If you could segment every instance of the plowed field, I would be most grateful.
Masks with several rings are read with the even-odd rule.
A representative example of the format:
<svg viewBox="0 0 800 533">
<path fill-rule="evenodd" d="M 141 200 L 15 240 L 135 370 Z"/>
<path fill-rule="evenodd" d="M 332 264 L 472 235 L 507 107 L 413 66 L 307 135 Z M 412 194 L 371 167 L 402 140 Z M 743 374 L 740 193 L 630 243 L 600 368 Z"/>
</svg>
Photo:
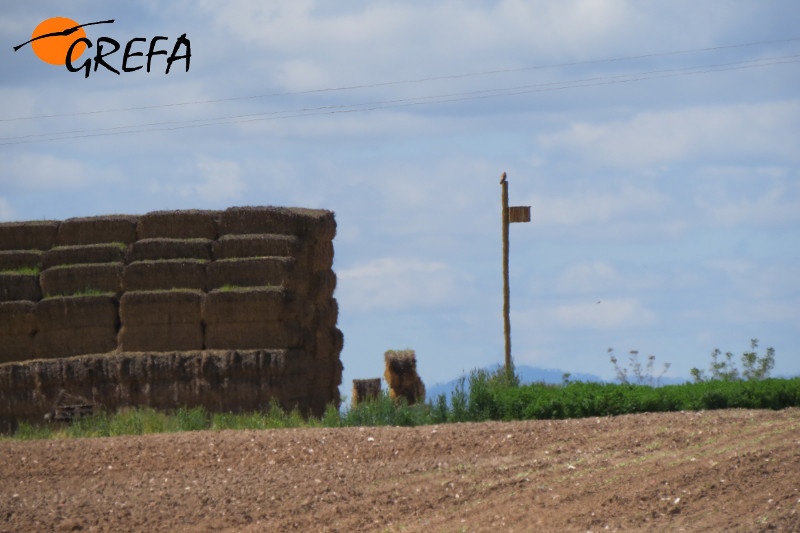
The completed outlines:
<svg viewBox="0 0 800 533">
<path fill-rule="evenodd" d="M 201 432 L 130 437 L 0 443 L 0 531 L 405 531 L 409 532 L 470 531 L 800 531 L 800 408 L 776 412 L 743 410 L 654 414 L 558 421 L 464 424 L 403 428 L 366 428 Z"/>
</svg>

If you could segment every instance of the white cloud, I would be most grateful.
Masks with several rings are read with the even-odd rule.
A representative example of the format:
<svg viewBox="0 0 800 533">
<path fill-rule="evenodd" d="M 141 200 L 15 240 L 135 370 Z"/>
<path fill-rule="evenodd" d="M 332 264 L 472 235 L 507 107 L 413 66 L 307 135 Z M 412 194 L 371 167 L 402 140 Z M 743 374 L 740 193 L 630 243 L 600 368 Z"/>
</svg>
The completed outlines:
<svg viewBox="0 0 800 533">
<path fill-rule="evenodd" d="M 0 197 L 0 221 L 9 221 L 14 220 L 16 215 L 16 211 L 7 199 L 3 197 Z"/>
<path fill-rule="evenodd" d="M 116 181 L 119 177 L 118 173 L 93 167 L 83 161 L 76 159 L 60 157 L 44 153 L 25 152 L 10 155 L 4 159 L 4 170 L 0 175 L 0 185 L 3 191 L 51 191 L 83 188 L 99 181 Z"/>
<path fill-rule="evenodd" d="M 197 185 L 188 188 L 188 192 L 195 194 L 206 200 L 234 200 L 240 198 L 246 187 L 242 177 L 239 164 L 233 161 L 218 160 L 205 156 L 200 156 L 197 162 L 197 168 L 202 179 Z"/>
<path fill-rule="evenodd" d="M 537 223 L 549 226 L 577 226 L 606 223 L 616 220 L 664 211 L 669 199 L 662 193 L 652 189 L 647 189 L 626 185 L 616 191 L 608 192 L 608 187 L 604 187 L 603 192 L 585 189 L 572 195 L 554 197 L 534 196 L 532 202 L 535 207 Z"/>
<path fill-rule="evenodd" d="M 445 263 L 406 258 L 381 258 L 369 262 L 363 265 L 337 271 L 338 284 L 337 295 L 343 306 L 360 311 L 417 309 L 425 309 L 445 305 L 451 305 L 460 300 L 458 289 L 466 276 Z"/>
<path fill-rule="evenodd" d="M 714 202 L 707 198 L 701 197 L 696 200 L 698 207 L 709 212 L 713 221 L 725 227 L 730 227 L 742 225 L 751 226 L 780 226 L 800 222 L 800 188 L 783 185 L 777 185 L 765 190 L 761 187 L 753 195 L 735 199 L 724 198 L 720 201 Z"/>
<path fill-rule="evenodd" d="M 798 161 L 797 132 L 800 128 L 800 101 L 786 101 L 713 107 L 695 107 L 663 112 L 639 112 L 630 118 L 602 123 L 575 122 L 564 130 L 539 136 L 538 141 L 544 149 L 557 153 L 578 154 L 595 164 L 628 167 L 649 167 L 666 163 L 675 163 L 692 158 L 718 158 L 767 157 Z"/>
<path fill-rule="evenodd" d="M 520 66 L 526 62 L 583 53 L 608 37 L 616 35 L 631 17 L 631 9 L 624 0 L 577 0 L 552 3 L 533 3 L 520 0 L 508 0 L 488 5 L 450 1 L 434 3 L 404 2 L 365 3 L 356 8 L 342 6 L 332 9 L 324 3 L 307 0 L 291 2 L 266 2 L 259 0 L 233 0 L 223 3 L 207 0 L 199 3 L 200 9 L 213 14 L 218 30 L 249 47 L 257 47 L 269 57 L 275 56 L 279 63 L 272 67 L 275 81 L 290 90 L 297 90 L 364 80 L 365 73 L 380 80 L 400 79 L 438 71 L 443 74 L 476 70 L 483 65 L 492 68 Z M 448 72 L 442 72 L 442 64 L 450 65 Z M 498 65 L 498 56 L 505 59 Z"/>
<path fill-rule="evenodd" d="M 729 282 L 735 293 L 762 303 L 766 300 L 775 300 L 800 292 L 800 266 L 785 264 L 768 264 L 758 263 L 752 260 L 720 258 L 703 262 L 703 266 L 710 270 L 716 275 L 722 274 Z M 743 309 L 750 306 L 742 306 Z"/>
<path fill-rule="evenodd" d="M 555 307 L 552 311 L 553 317 L 558 324 L 574 328 L 587 328 L 601 330 L 647 326 L 654 324 L 657 320 L 656 313 L 648 309 L 636 298 L 620 298 L 596 302 L 560 305 Z"/>
</svg>

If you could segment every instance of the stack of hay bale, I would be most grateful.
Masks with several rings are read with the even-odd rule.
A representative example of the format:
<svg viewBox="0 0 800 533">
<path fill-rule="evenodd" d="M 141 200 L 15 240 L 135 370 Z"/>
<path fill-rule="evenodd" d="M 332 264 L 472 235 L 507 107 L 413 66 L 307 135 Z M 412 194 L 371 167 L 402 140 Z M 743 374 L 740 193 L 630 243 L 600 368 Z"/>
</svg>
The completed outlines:
<svg viewBox="0 0 800 533">
<path fill-rule="evenodd" d="M 405 350 L 397 351 L 391 350 L 384 353 L 386 368 L 384 376 L 389 388 L 389 395 L 393 400 L 398 401 L 403 397 L 411 405 L 425 400 L 425 387 L 417 373 L 416 366 L 416 359 L 414 350 Z"/>
<path fill-rule="evenodd" d="M 29 401 L 35 396 L 43 409 L 48 400 L 67 393 L 90 397 L 108 407 L 142 403 L 162 408 L 197 405 L 223 410 L 254 409 L 261 400 L 276 398 L 286 407 L 321 415 L 328 403 L 338 401 L 341 366 L 342 333 L 336 328 L 338 308 L 333 295 L 336 279 L 332 269 L 335 220 L 330 211 L 260 207 L 241 207 L 218 211 L 159 211 L 140 216 L 106 216 L 53 221 L 0 224 L 0 417 L 12 415 L 19 407 L 4 384 L 13 375 L 22 380 L 10 387 L 19 391 L 39 387 L 35 395 L 23 394 L 19 401 Z M 63 361 L 47 366 L 46 361 L 24 363 L 33 359 L 55 359 L 84 354 L 103 354 Z M 247 387 L 236 393 L 232 385 L 237 381 Z"/>
</svg>

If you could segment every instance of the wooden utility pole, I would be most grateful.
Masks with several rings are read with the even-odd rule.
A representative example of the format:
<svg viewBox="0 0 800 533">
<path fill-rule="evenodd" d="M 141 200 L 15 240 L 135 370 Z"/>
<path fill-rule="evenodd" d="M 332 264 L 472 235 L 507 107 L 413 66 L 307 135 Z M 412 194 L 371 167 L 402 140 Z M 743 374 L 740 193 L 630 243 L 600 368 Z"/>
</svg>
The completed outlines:
<svg viewBox="0 0 800 533">
<path fill-rule="evenodd" d="M 530 206 L 509 207 L 508 202 L 508 187 L 507 174 L 503 172 L 500 183 L 502 190 L 502 228 L 503 250 L 503 286 L 504 302 L 503 306 L 504 324 L 505 352 L 505 368 L 506 374 L 510 377 L 512 361 L 511 354 L 510 319 L 510 293 L 509 270 L 509 224 L 515 222 L 530 222 Z"/>
<path fill-rule="evenodd" d="M 503 292 L 504 300 L 503 305 L 504 327 L 505 351 L 505 369 L 508 374 L 511 368 L 511 350 L 510 327 L 510 294 L 509 271 L 509 221 L 508 188 L 507 176 L 504 171 L 500 182 L 502 189 L 502 229 L 503 251 Z"/>
</svg>

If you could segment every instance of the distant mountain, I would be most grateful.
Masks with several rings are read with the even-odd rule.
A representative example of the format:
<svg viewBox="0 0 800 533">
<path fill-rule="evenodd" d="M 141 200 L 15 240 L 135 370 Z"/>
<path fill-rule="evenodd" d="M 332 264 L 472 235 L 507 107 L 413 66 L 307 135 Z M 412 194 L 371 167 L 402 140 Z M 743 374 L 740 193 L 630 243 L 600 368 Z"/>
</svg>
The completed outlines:
<svg viewBox="0 0 800 533">
<path fill-rule="evenodd" d="M 557 369 L 546 369 L 524 365 L 514 367 L 523 384 L 533 383 L 560 384 L 564 381 L 564 371 Z M 445 394 L 448 399 L 461 378 L 457 378 L 445 383 L 438 383 L 431 386 L 426 386 L 426 397 L 429 401 L 435 399 L 441 394 Z M 606 382 L 597 375 L 583 373 L 570 373 L 569 381 L 594 382 Z M 660 380 L 660 385 L 682 384 L 688 381 L 684 378 L 678 378 L 662 377 Z M 466 391 L 469 388 L 468 375 L 466 375 L 464 384 Z M 484 369 L 493 372 L 497 367 Z"/>
</svg>

